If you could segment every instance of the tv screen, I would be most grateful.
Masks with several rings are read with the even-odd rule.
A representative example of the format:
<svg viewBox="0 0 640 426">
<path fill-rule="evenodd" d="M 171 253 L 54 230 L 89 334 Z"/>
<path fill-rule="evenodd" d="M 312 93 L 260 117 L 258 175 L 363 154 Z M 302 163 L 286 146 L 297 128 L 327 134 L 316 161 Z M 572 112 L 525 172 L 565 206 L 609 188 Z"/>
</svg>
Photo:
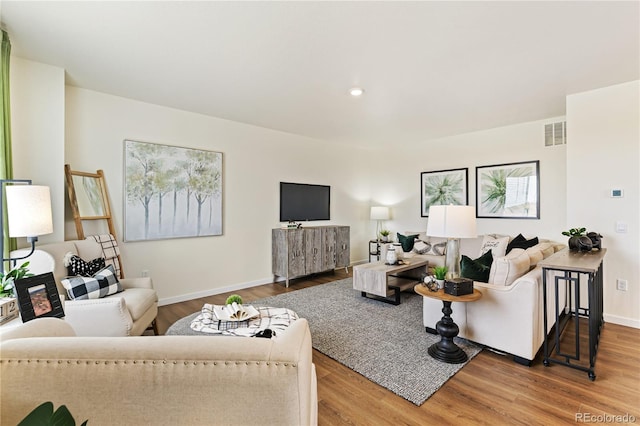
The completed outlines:
<svg viewBox="0 0 640 426">
<path fill-rule="evenodd" d="M 293 221 L 305 221 L 330 220 L 330 186 L 280 182 L 280 222 Z"/>
</svg>

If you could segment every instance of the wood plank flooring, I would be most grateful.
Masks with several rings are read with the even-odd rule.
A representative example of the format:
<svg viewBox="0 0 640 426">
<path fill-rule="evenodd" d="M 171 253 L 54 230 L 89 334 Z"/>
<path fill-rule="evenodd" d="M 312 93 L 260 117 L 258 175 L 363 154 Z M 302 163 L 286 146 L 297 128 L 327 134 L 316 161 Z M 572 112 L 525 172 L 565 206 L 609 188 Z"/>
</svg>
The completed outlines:
<svg viewBox="0 0 640 426">
<path fill-rule="evenodd" d="M 418 407 L 317 351 L 313 352 L 318 378 L 318 403 L 319 425 L 498 425 L 547 425 L 572 424 L 599 416 L 633 416 L 636 423 L 640 423 L 640 330 L 606 323 L 602 332 L 596 364 L 596 381 L 590 382 L 587 373 L 558 365 L 543 367 L 540 354 L 531 367 L 525 367 L 514 363 L 511 359 L 485 349 L 422 405 Z M 283 284 L 269 284 L 235 292 L 244 298 L 245 302 L 345 278 L 351 275 L 342 270 L 305 279 L 293 280 L 287 290 Z M 223 303 L 230 292 L 218 295 L 160 307 L 158 318 L 159 331 L 162 335 L 172 323 L 189 314 L 199 311 L 204 303 Z M 616 418 L 611 417 L 607 422 L 614 423 Z"/>
</svg>

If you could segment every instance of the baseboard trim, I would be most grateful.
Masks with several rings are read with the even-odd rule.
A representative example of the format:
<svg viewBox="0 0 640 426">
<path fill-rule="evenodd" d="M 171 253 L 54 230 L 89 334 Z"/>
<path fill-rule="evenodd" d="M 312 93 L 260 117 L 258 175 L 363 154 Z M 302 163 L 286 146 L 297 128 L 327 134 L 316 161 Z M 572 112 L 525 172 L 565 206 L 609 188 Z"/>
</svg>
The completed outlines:
<svg viewBox="0 0 640 426">
<path fill-rule="evenodd" d="M 221 287 L 172 297 L 159 299 L 158 306 L 162 306 L 191 300 L 199 298 L 206 297 L 228 292 L 244 289 L 267 284 L 282 282 L 287 280 L 283 277 L 277 277 L 274 282 L 274 276 L 269 276 L 271 277 L 258 280 Z M 352 262 L 349 267 L 359 264 L 367 263 L 366 260 Z"/>
<path fill-rule="evenodd" d="M 261 285 L 274 283 L 272 275 L 271 277 L 249 282 L 235 284 L 228 286 L 215 288 L 199 292 L 192 293 L 166 298 L 159 299 L 158 306 L 162 306 L 182 302 L 199 298 L 211 296 L 219 294 L 253 287 Z"/>
<path fill-rule="evenodd" d="M 603 314 L 605 322 L 611 323 L 638 329 L 640 329 L 640 320 L 631 318 L 623 317 L 615 315 L 609 314 Z"/>
</svg>

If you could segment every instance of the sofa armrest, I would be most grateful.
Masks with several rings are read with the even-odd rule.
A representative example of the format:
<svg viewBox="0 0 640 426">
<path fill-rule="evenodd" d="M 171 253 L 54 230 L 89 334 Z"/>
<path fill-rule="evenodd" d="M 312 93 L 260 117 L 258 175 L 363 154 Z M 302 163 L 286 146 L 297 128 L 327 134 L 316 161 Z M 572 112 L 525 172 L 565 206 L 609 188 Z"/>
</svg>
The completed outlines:
<svg viewBox="0 0 640 426">
<path fill-rule="evenodd" d="M 69 300 L 65 302 L 64 309 L 66 317 L 66 321 L 71 325 L 78 336 L 129 336 L 133 325 L 133 321 L 123 298 L 119 297 L 110 297 L 106 298 L 85 300 Z"/>
<path fill-rule="evenodd" d="M 154 289 L 153 283 L 150 277 L 138 277 L 136 278 L 126 278 L 120 279 L 123 289 L 132 288 L 143 288 Z"/>
<path fill-rule="evenodd" d="M 317 385 L 315 373 L 315 368 L 312 362 L 312 339 L 307 320 L 302 317 L 292 323 L 287 329 L 277 335 L 278 344 L 273 346 L 270 358 L 273 361 L 280 361 L 297 363 L 298 371 L 298 386 L 300 390 L 306 390 L 300 394 L 300 415 L 299 424 L 303 425 L 310 424 L 317 424 Z"/>
<path fill-rule="evenodd" d="M 76 335 L 71 325 L 62 319 L 50 317 L 45 317 L 32 320 L 25 323 L 0 334 L 0 341 L 7 341 L 13 339 L 35 337 L 72 337 Z"/>
<path fill-rule="evenodd" d="M 536 268 L 519 278 L 508 286 L 502 286 L 476 282 L 477 288 L 484 294 L 478 302 L 466 304 L 466 328 L 460 332 L 460 336 L 520 357 L 529 360 L 533 360 L 544 339 L 543 322 L 541 272 L 540 268 Z"/>
</svg>

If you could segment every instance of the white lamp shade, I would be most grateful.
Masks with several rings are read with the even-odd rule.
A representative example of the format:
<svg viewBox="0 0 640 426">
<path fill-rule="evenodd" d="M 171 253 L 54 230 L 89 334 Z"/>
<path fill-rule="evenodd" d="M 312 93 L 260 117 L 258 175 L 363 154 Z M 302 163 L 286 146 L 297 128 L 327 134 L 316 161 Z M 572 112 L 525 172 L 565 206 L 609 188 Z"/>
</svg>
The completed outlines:
<svg viewBox="0 0 640 426">
<path fill-rule="evenodd" d="M 373 206 L 375 207 L 371 207 L 370 215 L 370 219 L 373 220 L 387 220 L 390 218 L 389 207 L 383 206 Z"/>
<path fill-rule="evenodd" d="M 9 237 L 32 237 L 52 233 L 53 230 L 50 191 L 48 186 L 26 185 L 12 185 L 6 187 L 6 200 L 8 223 Z"/>
<path fill-rule="evenodd" d="M 477 237 L 475 211 L 475 206 L 444 205 L 435 205 L 430 207 L 427 228 L 427 236 L 454 238 L 473 238 Z"/>
</svg>

